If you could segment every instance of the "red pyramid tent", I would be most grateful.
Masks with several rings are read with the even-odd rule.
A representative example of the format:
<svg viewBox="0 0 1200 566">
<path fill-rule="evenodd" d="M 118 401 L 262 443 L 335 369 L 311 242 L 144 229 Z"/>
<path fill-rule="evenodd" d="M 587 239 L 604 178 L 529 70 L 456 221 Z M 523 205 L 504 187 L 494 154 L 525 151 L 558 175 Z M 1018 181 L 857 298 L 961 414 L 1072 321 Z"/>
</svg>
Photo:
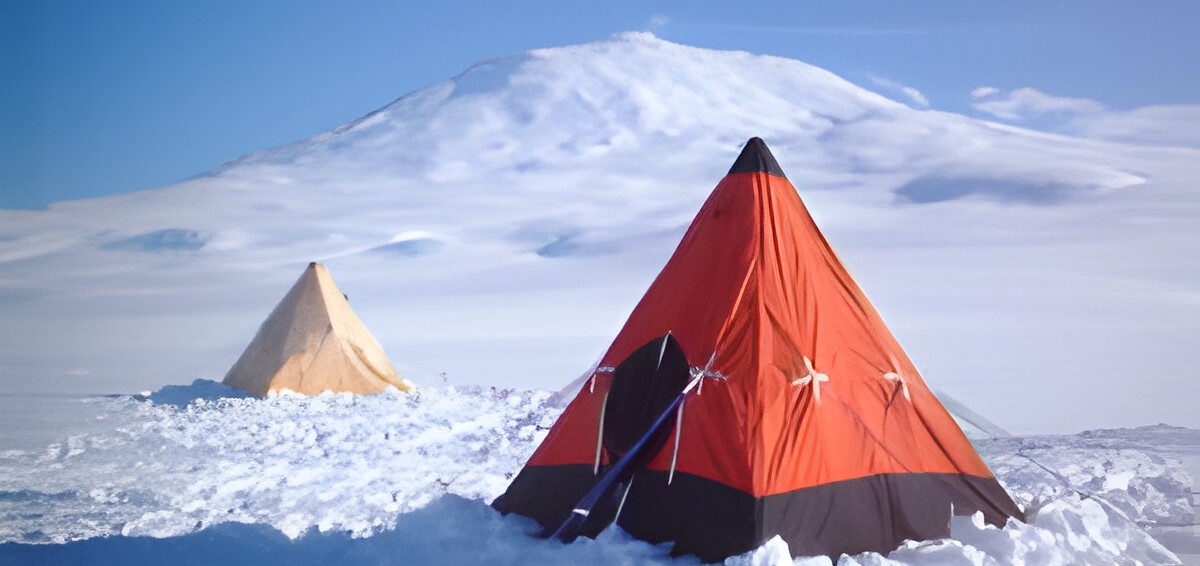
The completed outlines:
<svg viewBox="0 0 1200 566">
<path fill-rule="evenodd" d="M 711 358 L 703 384 L 686 397 L 670 438 L 657 444 L 623 496 L 617 523 L 631 534 L 652 542 L 675 541 L 675 551 L 715 560 L 751 549 L 780 534 L 795 556 L 891 550 L 904 540 L 947 537 L 950 515 L 980 512 L 993 525 L 1022 515 L 948 413 L 936 399 L 885 324 L 839 260 L 764 143 L 754 137 L 695 217 L 675 252 L 628 319 L 601 362 L 596 374 L 579 392 L 508 489 L 493 505 L 499 510 L 533 517 L 547 529 L 557 528 L 613 461 L 608 438 L 630 423 L 609 418 L 629 396 L 609 397 L 618 365 L 669 332 L 696 374 Z"/>
</svg>

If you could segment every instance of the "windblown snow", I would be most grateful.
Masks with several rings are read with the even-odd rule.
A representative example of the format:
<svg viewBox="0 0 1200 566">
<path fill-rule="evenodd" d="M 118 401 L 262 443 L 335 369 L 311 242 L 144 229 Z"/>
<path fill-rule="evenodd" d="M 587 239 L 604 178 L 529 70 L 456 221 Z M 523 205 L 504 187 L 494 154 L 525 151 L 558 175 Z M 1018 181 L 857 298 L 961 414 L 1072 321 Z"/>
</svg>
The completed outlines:
<svg viewBox="0 0 1200 566">
<path fill-rule="evenodd" d="M 283 395 L 253 399 L 213 382 L 198 381 L 189 387 L 166 387 L 148 396 L 92 397 L 73 401 L 95 418 L 95 423 L 39 450 L 10 449 L 0 454 L 0 562 L 90 556 L 88 563 L 118 563 L 131 556 L 151 557 L 194 550 L 209 558 L 222 547 L 233 564 L 270 562 L 339 564 L 446 563 L 694 563 L 692 558 L 671 559 L 668 546 L 650 546 L 612 528 L 599 538 L 566 545 L 533 537 L 535 524 L 520 517 L 501 517 L 486 505 L 506 487 L 561 412 L 548 392 L 476 386 L 424 388 L 417 396 L 393 391 L 371 396 L 329 393 L 313 397 Z M 1013 437 L 976 441 L 981 452 L 1015 500 L 1029 511 L 1029 523 L 1010 522 L 1003 530 L 984 525 L 980 518 L 956 518 L 951 539 L 906 543 L 886 557 L 875 554 L 842 557 L 838 564 L 1179 564 L 1179 558 L 1148 534 L 1151 529 L 1194 525 L 1193 480 L 1171 446 L 1200 448 L 1200 431 L 1166 426 L 1065 436 Z M 728 564 L 776 564 L 793 560 L 782 541 L 774 540 Z M 829 563 L 827 558 L 796 558 L 799 564 Z"/>
</svg>

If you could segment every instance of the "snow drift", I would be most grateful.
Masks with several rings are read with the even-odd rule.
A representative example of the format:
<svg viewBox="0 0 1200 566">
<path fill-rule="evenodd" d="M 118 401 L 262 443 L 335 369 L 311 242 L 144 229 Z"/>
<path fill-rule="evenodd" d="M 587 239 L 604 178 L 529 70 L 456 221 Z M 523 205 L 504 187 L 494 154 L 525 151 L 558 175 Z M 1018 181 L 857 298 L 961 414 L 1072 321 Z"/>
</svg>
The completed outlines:
<svg viewBox="0 0 1200 566">
<path fill-rule="evenodd" d="M 416 396 L 395 391 L 373 396 L 337 394 L 248 398 L 214 382 L 199 381 L 188 387 L 171 386 L 144 397 L 87 398 L 75 402 L 94 415 L 94 424 L 40 450 L 0 451 L 0 560 L 114 564 L 186 555 L 194 563 L 388 564 L 411 563 L 694 563 L 693 558 L 669 559 L 669 546 L 650 546 L 611 528 L 597 541 L 584 539 L 568 546 L 531 537 L 537 525 L 518 516 L 501 517 L 486 505 L 506 487 L 562 409 L 548 404 L 549 392 L 478 387 L 425 388 Z M 968 516 L 954 520 L 951 539 L 907 543 L 887 556 L 868 554 L 841 558 L 839 564 L 1178 564 L 1180 560 L 1145 531 L 1157 525 L 1193 524 L 1192 479 L 1175 455 L 1157 446 L 1200 447 L 1200 431 L 1165 426 L 1067 436 L 1014 437 L 977 441 L 980 450 L 1017 501 L 1028 509 L 1031 521 L 996 529 Z M 773 564 L 792 561 L 781 541 L 773 540 L 750 554 L 729 559 L 729 564 Z M 804 558 L 802 564 L 828 563 L 828 558 Z"/>
</svg>

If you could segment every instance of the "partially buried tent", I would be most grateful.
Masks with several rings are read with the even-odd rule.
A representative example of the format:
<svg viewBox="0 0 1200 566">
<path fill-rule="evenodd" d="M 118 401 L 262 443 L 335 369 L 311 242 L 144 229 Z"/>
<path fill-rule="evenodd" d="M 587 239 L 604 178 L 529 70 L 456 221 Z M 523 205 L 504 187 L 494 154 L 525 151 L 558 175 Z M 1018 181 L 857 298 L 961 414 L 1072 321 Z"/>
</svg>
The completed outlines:
<svg viewBox="0 0 1200 566">
<path fill-rule="evenodd" d="M 225 384 L 258 395 L 288 390 L 306 394 L 318 394 L 325 391 L 363 393 L 377 393 L 391 386 L 406 391 L 412 390 L 412 385 L 399 376 L 378 342 L 353 311 L 345 297 L 323 265 L 311 262 L 302 275 L 261 326 L 257 334 L 223 380 Z"/>
<path fill-rule="evenodd" d="M 988 522 L 998 524 L 1023 516 L 930 389 L 830 247 L 763 141 L 751 139 L 689 227 L 676 251 L 641 300 L 592 374 L 494 508 L 535 518 L 549 534 L 570 518 L 587 517 L 578 532 L 593 536 L 614 518 L 629 533 L 652 542 L 675 541 L 674 551 L 713 560 L 748 551 L 779 534 L 796 556 L 893 550 L 902 540 L 948 537 L 950 517 L 980 511 Z M 574 509 L 617 461 L 632 427 L 643 433 L 663 401 L 682 388 L 677 376 L 679 364 L 702 380 L 667 421 L 668 433 L 649 438 L 647 453 L 628 481 L 622 479 L 609 498 L 587 509 Z M 657 354 L 657 363 L 645 363 L 646 349 Z"/>
</svg>

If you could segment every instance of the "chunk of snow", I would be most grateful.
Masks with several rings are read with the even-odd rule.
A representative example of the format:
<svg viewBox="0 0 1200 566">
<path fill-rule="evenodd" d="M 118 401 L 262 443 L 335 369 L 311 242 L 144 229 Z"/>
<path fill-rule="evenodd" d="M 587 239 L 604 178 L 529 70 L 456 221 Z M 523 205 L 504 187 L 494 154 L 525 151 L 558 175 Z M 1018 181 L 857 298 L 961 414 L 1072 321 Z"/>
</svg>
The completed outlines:
<svg viewBox="0 0 1200 566">
<path fill-rule="evenodd" d="M 417 563 L 697 563 L 693 557 L 670 558 L 670 544 L 648 545 L 615 528 L 568 545 L 532 537 L 538 527 L 520 516 L 501 517 L 486 505 L 504 490 L 563 409 L 549 404 L 550 392 L 455 386 L 422 389 L 418 396 L 392 391 L 366 396 L 336 394 L 214 398 L 215 383 L 201 383 L 144 396 L 97 399 L 90 405 L 106 417 L 93 428 L 38 451 L 5 451 L 0 458 L 0 562 L 72 562 L 99 552 L 106 564 L 220 546 L 237 554 L 221 563 L 240 564 L 268 561 L 308 564 L 320 556 L 345 556 L 355 564 L 386 564 L 400 554 Z M 792 557 L 785 542 L 776 537 L 748 553 L 727 559 L 731 565 L 838 564 L 842 566 L 1054 564 L 1179 564 L 1179 558 L 1148 534 L 1143 525 L 1191 523 L 1191 483 L 1179 461 L 1155 452 L 1161 434 L 1182 447 L 1200 443 L 1200 431 L 1154 430 L 1047 437 L 1010 437 L 976 441 L 981 452 L 1016 499 L 1029 510 L 1029 523 L 1010 521 L 1003 529 L 985 524 L 979 515 L 953 518 L 949 539 L 906 542 L 892 552 L 837 557 Z"/>
</svg>

